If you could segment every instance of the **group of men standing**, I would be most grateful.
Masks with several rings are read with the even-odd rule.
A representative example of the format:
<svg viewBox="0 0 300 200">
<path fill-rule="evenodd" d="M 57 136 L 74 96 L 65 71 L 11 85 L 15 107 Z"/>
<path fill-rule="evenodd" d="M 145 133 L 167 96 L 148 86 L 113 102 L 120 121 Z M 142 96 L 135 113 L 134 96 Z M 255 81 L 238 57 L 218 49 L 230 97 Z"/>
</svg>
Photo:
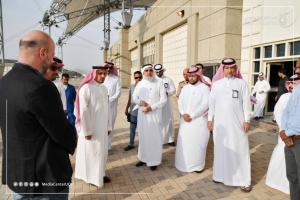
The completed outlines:
<svg viewBox="0 0 300 200">
<path fill-rule="evenodd" d="M 178 105 L 180 116 L 180 123 L 175 160 L 175 165 L 178 170 L 185 172 L 196 172 L 200 173 L 204 170 L 205 162 L 206 150 L 210 134 L 210 130 L 214 132 L 215 151 L 214 156 L 214 169 L 213 178 L 215 182 L 221 182 L 227 185 L 236 186 L 240 186 L 243 192 L 249 192 L 251 188 L 250 161 L 249 145 L 247 133 L 249 129 L 250 115 L 250 95 L 248 91 L 247 83 L 242 78 L 234 59 L 231 58 L 223 60 L 221 65 L 212 82 L 208 78 L 203 75 L 203 65 L 197 64 L 184 70 L 184 75 L 186 76 L 185 85 L 181 82 L 179 87 L 182 91 L 178 95 Z M 171 106 L 169 96 L 175 94 L 175 87 L 171 79 L 163 75 L 164 69 L 161 64 L 152 65 L 148 63 L 142 67 L 143 79 L 136 85 L 131 99 L 138 109 L 137 120 L 137 127 L 139 135 L 139 143 L 138 156 L 139 162 L 135 165 L 138 167 L 145 165 L 149 166 L 151 170 L 156 170 L 162 159 L 162 149 L 164 142 L 173 145 L 174 140 L 173 119 Z"/>
<path fill-rule="evenodd" d="M 14 192 L 13 199 L 68 199 L 69 187 L 71 183 L 72 171 L 69 154 L 73 154 L 77 146 L 75 172 L 75 177 L 100 187 L 106 182 L 110 181 L 109 177 L 105 176 L 105 168 L 109 143 L 109 138 L 115 119 L 117 111 L 116 107 L 120 89 L 119 79 L 112 63 L 106 63 L 102 66 L 96 66 L 81 84 L 77 93 L 72 85 L 68 84 L 69 78 L 68 74 L 63 74 L 61 80 L 56 80 L 63 66 L 62 61 L 54 56 L 55 44 L 49 35 L 41 31 L 31 31 L 22 37 L 19 44 L 19 56 L 18 61 L 13 67 L 0 81 L 0 124 L 4 148 L 3 159 L 2 183 L 7 185 Z"/>
<path fill-rule="evenodd" d="M 177 94 L 180 117 L 180 122 L 175 159 L 175 166 L 179 171 L 201 173 L 204 169 L 207 144 L 210 136 L 209 132 L 212 131 L 214 144 L 213 182 L 233 186 L 239 186 L 243 192 L 251 192 L 251 167 L 248 134 L 250 128 L 251 104 L 249 89 L 246 82 L 242 77 L 234 59 L 223 59 L 217 72 L 214 76 L 212 82 L 203 76 L 203 68 L 200 64 L 184 69 L 183 73 L 185 80 L 179 83 Z M 139 167 L 145 165 L 149 166 L 151 170 L 156 170 L 161 163 L 162 147 L 164 140 L 163 127 L 169 122 L 163 120 L 163 108 L 167 105 L 168 91 L 166 85 L 158 72 L 156 77 L 153 72 L 164 68 L 160 65 L 147 64 L 142 67 L 143 80 L 136 85 L 132 97 L 138 111 L 137 121 L 139 137 L 138 162 L 135 166 Z M 284 126 L 293 130 L 286 134 L 282 130 L 280 134 L 281 139 L 272 156 L 267 177 L 267 184 L 274 188 L 287 187 L 287 180 L 290 181 L 291 199 L 299 199 L 298 174 L 299 168 L 297 163 L 299 130 L 295 113 L 291 112 L 292 106 L 289 111 L 284 109 L 290 95 L 286 94 L 280 98 L 275 108 L 275 116 L 280 128 Z M 256 94 L 256 103 L 254 110 L 254 119 L 261 118 L 267 95 L 270 89 L 270 85 L 265 79 L 263 73 L 260 73 L 258 81 L 252 91 L 252 95 Z M 299 77 L 295 76 L 285 83 L 290 88 L 296 84 Z M 286 168 L 284 163 L 283 150 L 284 145 L 287 159 Z M 295 73 L 299 74 L 300 61 L 298 61 Z M 287 178 L 282 176 L 287 169 Z M 288 104 L 297 107 L 296 102 Z M 278 106 L 280 109 L 282 114 L 278 114 Z M 288 121 L 289 116 L 293 122 Z"/>
<path fill-rule="evenodd" d="M 111 181 L 105 172 L 108 151 L 111 146 L 112 133 L 117 113 L 117 105 L 121 87 L 117 71 L 113 63 L 107 62 L 99 66 L 94 66 L 81 82 L 76 95 L 74 117 L 68 115 L 68 106 L 64 106 L 58 86 L 53 84 L 53 78 L 62 66 L 62 61 L 54 57 L 55 44 L 48 34 L 40 31 L 32 31 L 21 38 L 19 46 L 20 52 L 18 61 L 10 72 L 0 80 L 0 125 L 4 142 L 3 163 L 2 182 L 15 192 L 14 199 L 30 198 L 39 195 L 40 199 L 50 199 L 54 196 L 45 193 L 60 193 L 54 198 L 67 199 L 72 172 L 69 154 L 73 154 L 76 148 L 75 178 L 81 179 L 88 183 L 101 187 L 106 183 Z M 212 81 L 203 75 L 203 64 L 197 64 L 183 70 L 185 80 L 179 84 L 177 93 L 180 118 L 180 124 L 175 159 L 175 167 L 180 171 L 201 173 L 205 168 L 206 150 L 211 131 L 213 135 L 214 147 L 213 182 L 231 186 L 239 186 L 243 192 L 251 192 L 251 168 L 248 135 L 250 124 L 251 103 L 247 83 L 242 77 L 234 58 L 224 58 Z M 165 68 L 160 64 L 144 64 L 141 70 L 134 73 L 135 83 L 130 89 L 129 98 L 125 112 L 130 123 L 130 143 L 124 150 L 128 151 L 134 147 L 135 128 L 139 135 L 138 157 L 137 168 L 146 165 L 155 171 L 162 161 L 162 151 L 164 143 L 174 147 L 174 123 L 170 97 L 176 93 L 173 81 L 164 75 Z M 278 101 L 282 117 L 276 116 L 280 129 L 280 137 L 285 145 L 286 172 L 292 200 L 300 199 L 299 179 L 300 167 L 300 129 L 299 124 L 300 103 L 300 87 L 296 87 L 286 100 L 284 94 Z M 263 103 L 258 103 L 265 98 L 269 88 L 260 74 L 260 83 L 256 85 L 252 94 L 256 93 L 258 118 L 260 116 Z M 63 76 L 64 93 L 68 89 L 67 82 L 69 77 Z M 300 77 L 300 61 L 297 62 L 295 73 Z M 29 182 L 34 183 L 35 187 L 24 185 Z M 55 182 L 55 187 L 43 183 Z"/>
</svg>

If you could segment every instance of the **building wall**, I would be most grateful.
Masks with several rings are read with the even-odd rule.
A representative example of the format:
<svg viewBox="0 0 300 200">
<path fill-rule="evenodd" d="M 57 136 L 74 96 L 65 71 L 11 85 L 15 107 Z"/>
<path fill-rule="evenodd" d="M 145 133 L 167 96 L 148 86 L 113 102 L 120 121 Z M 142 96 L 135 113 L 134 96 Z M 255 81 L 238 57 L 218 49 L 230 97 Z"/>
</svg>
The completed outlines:
<svg viewBox="0 0 300 200">
<path fill-rule="evenodd" d="M 126 39 L 126 44 L 129 57 L 132 50 L 138 50 L 138 56 L 137 66 L 143 66 L 143 45 L 148 42 L 154 40 L 154 63 L 163 63 L 163 36 L 169 32 L 183 25 L 187 25 L 187 36 L 186 40 L 187 44 L 186 53 L 187 57 L 185 63 L 178 67 L 177 76 L 182 74 L 182 69 L 187 66 L 200 62 L 205 64 L 210 63 L 219 63 L 222 58 L 227 57 L 232 57 L 237 59 L 238 63 L 240 62 L 240 55 L 242 15 L 242 0 L 158 0 L 145 14 L 145 15 L 128 30 L 126 37 L 119 41 L 113 46 L 123 44 Z M 124 87 L 128 87 L 130 78 L 126 77 L 126 81 L 121 80 Z M 183 18 L 176 13 L 183 10 L 184 14 Z M 168 68 L 165 75 L 175 76 L 174 73 L 168 72 Z M 128 74 L 130 73 L 130 69 L 126 67 Z M 175 84 L 179 81 L 176 77 Z M 112 57 L 109 53 L 108 57 Z M 121 69 L 124 67 L 121 65 Z"/>
<path fill-rule="evenodd" d="M 291 47 L 291 42 L 296 41 L 300 41 L 300 13 L 298 12 L 300 9 L 300 1 L 296 0 L 281 0 L 277 1 L 271 0 L 244 0 L 243 5 L 242 32 L 242 42 L 241 59 L 242 73 L 245 78 L 247 78 L 249 85 L 253 85 L 255 81 L 255 77 L 258 73 L 254 66 L 257 60 L 259 63 L 259 71 L 266 72 L 267 64 L 274 61 L 297 59 L 300 55 L 290 55 L 289 51 Z M 277 44 L 281 44 L 285 44 L 286 52 L 284 56 L 276 57 Z M 269 58 L 264 58 L 264 47 L 270 45 L 272 46 L 272 56 Z M 259 59 L 254 59 L 254 48 L 261 48 L 261 55 Z"/>
</svg>

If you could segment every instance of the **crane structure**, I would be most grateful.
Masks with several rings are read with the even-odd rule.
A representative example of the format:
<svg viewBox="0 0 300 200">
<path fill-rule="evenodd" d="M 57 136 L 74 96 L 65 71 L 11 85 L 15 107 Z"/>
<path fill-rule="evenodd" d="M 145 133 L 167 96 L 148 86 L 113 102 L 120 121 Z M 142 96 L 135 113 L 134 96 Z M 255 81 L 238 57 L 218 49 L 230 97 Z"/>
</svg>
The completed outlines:
<svg viewBox="0 0 300 200">
<path fill-rule="evenodd" d="M 123 22 L 117 23 L 124 28 L 129 28 L 132 19 L 133 13 L 133 9 L 146 9 L 153 4 L 157 0 L 53 0 L 53 1 L 49 9 L 45 13 L 41 22 L 42 25 L 49 28 L 49 34 L 51 34 L 51 26 L 59 26 L 56 24 L 66 21 L 68 22 L 66 30 L 63 34 L 58 40 L 57 45 L 63 45 L 65 40 L 66 40 L 72 36 L 80 30 L 86 25 L 93 20 L 103 16 L 104 20 L 104 25 L 103 29 L 104 37 L 103 47 L 100 49 L 108 50 L 110 43 L 110 22 L 111 18 L 110 13 L 121 10 Z"/>
</svg>

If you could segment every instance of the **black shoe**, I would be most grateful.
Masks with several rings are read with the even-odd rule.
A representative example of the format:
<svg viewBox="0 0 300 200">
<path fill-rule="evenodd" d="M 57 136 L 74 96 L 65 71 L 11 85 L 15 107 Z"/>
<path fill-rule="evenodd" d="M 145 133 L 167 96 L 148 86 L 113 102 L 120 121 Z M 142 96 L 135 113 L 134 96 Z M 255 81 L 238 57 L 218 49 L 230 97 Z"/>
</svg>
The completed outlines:
<svg viewBox="0 0 300 200">
<path fill-rule="evenodd" d="M 259 119 L 263 119 L 265 117 L 261 116 L 260 115 Z"/>
<path fill-rule="evenodd" d="M 175 143 L 176 142 L 171 142 L 167 144 L 170 146 L 176 146 Z"/>
<path fill-rule="evenodd" d="M 104 176 L 103 178 L 103 182 L 106 183 L 110 183 L 111 181 L 111 180 L 108 176 Z"/>
<path fill-rule="evenodd" d="M 129 145 L 123 149 L 125 150 L 123 151 L 128 151 L 135 148 L 134 146 L 130 145 Z"/>
<path fill-rule="evenodd" d="M 202 173 L 204 170 L 205 169 L 198 171 L 193 171 L 197 173 Z"/>
<path fill-rule="evenodd" d="M 254 120 L 258 121 L 259 119 L 259 117 L 255 117 Z"/>
<path fill-rule="evenodd" d="M 146 164 L 146 163 L 139 161 L 140 162 L 136 163 L 136 167 L 140 167 Z"/>
<path fill-rule="evenodd" d="M 157 166 L 152 166 L 149 168 L 153 171 L 155 171 L 157 168 Z"/>
</svg>

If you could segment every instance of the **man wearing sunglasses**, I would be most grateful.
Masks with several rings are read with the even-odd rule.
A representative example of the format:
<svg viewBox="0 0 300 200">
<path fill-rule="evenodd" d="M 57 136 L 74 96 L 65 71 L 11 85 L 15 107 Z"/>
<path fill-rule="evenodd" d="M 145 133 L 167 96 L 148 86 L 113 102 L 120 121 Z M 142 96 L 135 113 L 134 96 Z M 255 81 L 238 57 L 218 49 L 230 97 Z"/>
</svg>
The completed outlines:
<svg viewBox="0 0 300 200">
<path fill-rule="evenodd" d="M 108 149 L 111 150 L 112 146 L 112 137 L 114 126 L 116 120 L 118 109 L 117 111 L 118 104 L 118 100 L 121 94 L 121 84 L 120 79 L 118 75 L 118 70 L 114 63 L 106 61 L 104 64 L 108 71 L 108 73 L 103 84 L 105 85 L 108 90 L 109 101 L 110 109 L 110 121 L 112 125 L 112 129 L 109 133 L 108 142 Z"/>
<path fill-rule="evenodd" d="M 64 65 L 61 59 L 54 57 L 53 60 L 54 61 L 52 65 L 48 68 L 44 75 L 46 79 L 47 79 L 53 82 L 57 88 L 58 92 L 59 92 L 60 96 L 63 106 L 63 108 L 65 112 L 67 111 L 66 98 L 65 90 L 61 82 L 56 80 L 59 76 L 59 74 L 62 70 L 62 68 Z"/>
<path fill-rule="evenodd" d="M 125 110 L 125 114 L 127 117 L 128 122 L 130 122 L 130 142 L 128 146 L 123 149 L 126 151 L 128 151 L 134 148 L 134 143 L 135 133 L 137 125 L 137 118 L 138 112 L 137 105 L 135 104 L 131 101 L 132 97 L 132 95 L 136 86 L 142 79 L 142 73 L 139 71 L 135 71 L 134 74 L 134 79 L 135 83 L 131 85 L 129 92 L 129 95 L 127 105 Z M 129 113 L 128 111 L 129 108 Z"/>
</svg>

